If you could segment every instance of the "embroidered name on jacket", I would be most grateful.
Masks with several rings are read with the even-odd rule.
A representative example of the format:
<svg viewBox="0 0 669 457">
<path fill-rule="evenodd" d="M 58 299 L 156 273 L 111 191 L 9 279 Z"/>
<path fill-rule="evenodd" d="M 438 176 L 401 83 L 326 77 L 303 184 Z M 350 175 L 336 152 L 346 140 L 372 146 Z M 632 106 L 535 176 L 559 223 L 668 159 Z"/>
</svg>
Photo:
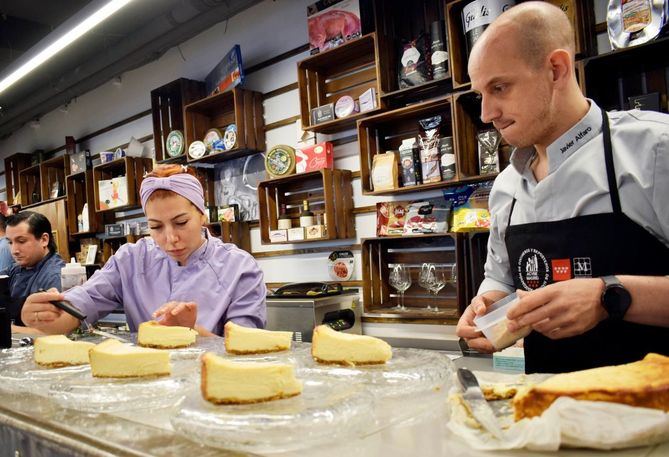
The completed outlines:
<svg viewBox="0 0 669 457">
<path fill-rule="evenodd" d="M 587 128 L 578 132 L 573 139 L 560 148 L 560 152 L 563 154 L 573 146 L 578 143 L 586 137 L 592 131 L 592 127 L 588 126 Z"/>
</svg>

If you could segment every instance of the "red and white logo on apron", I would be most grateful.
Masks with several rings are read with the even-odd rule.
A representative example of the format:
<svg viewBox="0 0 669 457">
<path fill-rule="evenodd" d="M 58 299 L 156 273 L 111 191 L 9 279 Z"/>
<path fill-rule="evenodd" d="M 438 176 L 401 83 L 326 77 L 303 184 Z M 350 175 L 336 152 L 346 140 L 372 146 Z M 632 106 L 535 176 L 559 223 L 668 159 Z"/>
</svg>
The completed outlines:
<svg viewBox="0 0 669 457">
<path fill-rule="evenodd" d="M 552 277 L 554 282 L 563 281 L 571 279 L 571 259 L 551 259 L 552 273 Z"/>
<path fill-rule="evenodd" d="M 547 285 L 549 280 L 549 266 L 546 257 L 539 251 L 533 248 L 528 248 L 523 251 L 519 257 L 518 264 L 518 273 L 520 281 L 526 291 L 533 290 Z"/>
</svg>

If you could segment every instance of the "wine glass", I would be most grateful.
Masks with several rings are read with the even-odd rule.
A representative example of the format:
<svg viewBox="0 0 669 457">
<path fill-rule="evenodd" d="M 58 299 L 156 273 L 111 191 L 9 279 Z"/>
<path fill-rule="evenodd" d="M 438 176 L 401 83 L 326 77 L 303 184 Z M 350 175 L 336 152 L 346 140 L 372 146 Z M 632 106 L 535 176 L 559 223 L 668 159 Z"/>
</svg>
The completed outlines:
<svg viewBox="0 0 669 457">
<path fill-rule="evenodd" d="M 410 272 L 407 266 L 400 264 L 395 264 L 389 278 L 390 285 L 396 289 L 400 294 L 400 299 L 399 304 L 394 308 L 405 312 L 406 308 L 404 305 L 404 292 L 411 286 L 412 282 Z"/>
<path fill-rule="evenodd" d="M 433 276 L 432 272 L 435 270 L 435 265 L 428 263 L 423 263 L 419 275 L 418 282 L 419 286 L 426 289 L 430 294 L 432 290 Z M 433 309 L 428 302 L 427 310 L 429 311 Z"/>
<path fill-rule="evenodd" d="M 431 273 L 432 278 L 431 285 L 431 290 L 435 296 L 435 307 L 431 310 L 439 311 L 436 298 L 440 290 L 446 286 L 447 282 L 446 275 L 444 269 L 436 267 L 438 268 L 433 269 Z"/>
</svg>

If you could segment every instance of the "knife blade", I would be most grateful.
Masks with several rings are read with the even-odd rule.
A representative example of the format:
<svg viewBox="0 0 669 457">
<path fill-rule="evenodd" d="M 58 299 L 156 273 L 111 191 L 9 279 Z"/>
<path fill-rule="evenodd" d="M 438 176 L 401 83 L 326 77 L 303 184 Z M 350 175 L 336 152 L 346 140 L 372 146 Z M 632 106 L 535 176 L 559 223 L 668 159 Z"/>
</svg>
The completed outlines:
<svg viewBox="0 0 669 457">
<path fill-rule="evenodd" d="M 87 332 L 108 338 L 116 339 L 122 342 L 127 343 L 131 343 L 130 341 L 117 335 L 100 330 L 96 329 L 90 324 L 86 321 L 81 321 L 85 324 Z"/>
<path fill-rule="evenodd" d="M 457 373 L 458 379 L 464 389 L 463 398 L 469 405 L 475 419 L 488 431 L 494 436 L 499 439 L 503 439 L 503 432 L 490 406 L 484 397 L 475 375 L 468 368 L 459 368 Z"/>
</svg>

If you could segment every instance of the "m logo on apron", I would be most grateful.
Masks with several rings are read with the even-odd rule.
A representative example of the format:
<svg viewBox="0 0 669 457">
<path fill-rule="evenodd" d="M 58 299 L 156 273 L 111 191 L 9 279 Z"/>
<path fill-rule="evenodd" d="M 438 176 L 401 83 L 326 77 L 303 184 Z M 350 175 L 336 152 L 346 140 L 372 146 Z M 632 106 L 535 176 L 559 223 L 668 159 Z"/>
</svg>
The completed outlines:
<svg viewBox="0 0 669 457">
<path fill-rule="evenodd" d="M 549 268 L 547 259 L 541 252 L 533 248 L 528 248 L 523 251 L 519 257 L 518 264 L 518 274 L 522 285 L 525 290 L 535 290 L 548 284 L 549 276 Z"/>
</svg>

